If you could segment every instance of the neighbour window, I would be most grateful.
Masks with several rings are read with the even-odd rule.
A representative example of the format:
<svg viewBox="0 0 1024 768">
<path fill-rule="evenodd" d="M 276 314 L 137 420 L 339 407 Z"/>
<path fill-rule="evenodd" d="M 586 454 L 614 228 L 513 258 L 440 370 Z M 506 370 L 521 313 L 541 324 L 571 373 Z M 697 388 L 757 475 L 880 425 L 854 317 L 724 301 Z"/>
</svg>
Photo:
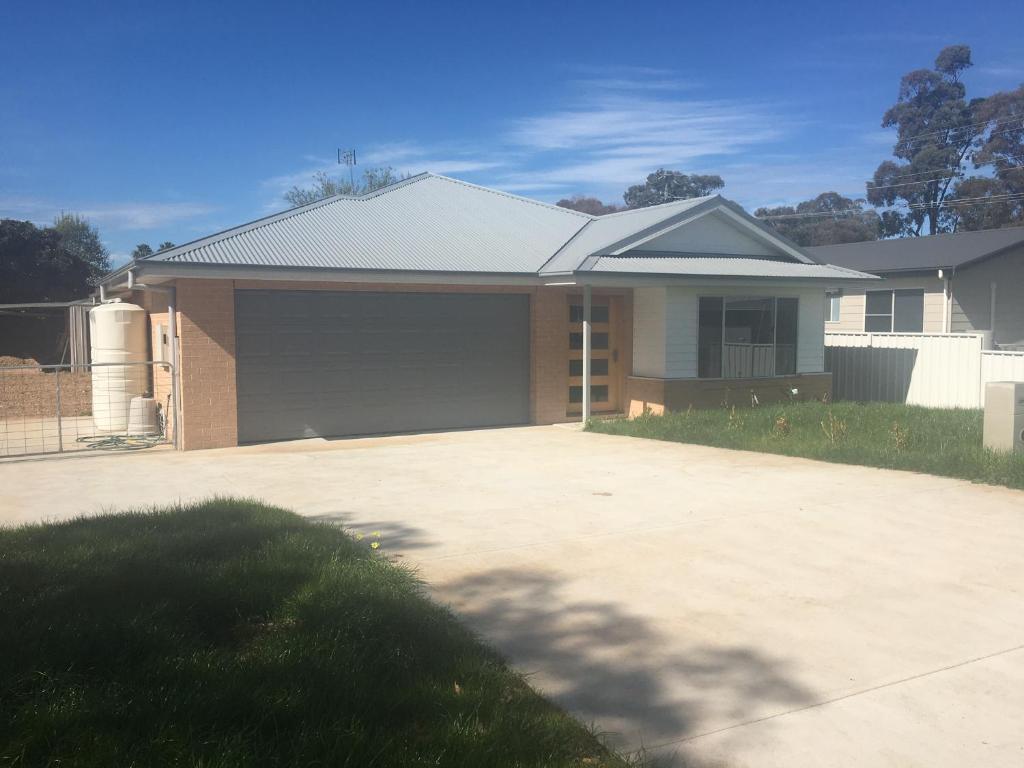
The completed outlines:
<svg viewBox="0 0 1024 768">
<path fill-rule="evenodd" d="M 923 331 L 923 289 L 899 289 L 901 290 L 867 291 L 865 298 L 865 315 L 864 328 L 865 332 L 892 332 L 919 333 Z"/>
<path fill-rule="evenodd" d="M 826 295 L 826 320 L 829 322 L 837 322 L 840 320 L 841 298 L 841 293 L 837 292 L 828 292 Z"/>
<path fill-rule="evenodd" d="M 794 298 L 750 297 L 700 297 L 698 311 L 698 378 L 742 378 L 792 374 L 796 372 L 798 317 L 798 300 Z"/>
</svg>

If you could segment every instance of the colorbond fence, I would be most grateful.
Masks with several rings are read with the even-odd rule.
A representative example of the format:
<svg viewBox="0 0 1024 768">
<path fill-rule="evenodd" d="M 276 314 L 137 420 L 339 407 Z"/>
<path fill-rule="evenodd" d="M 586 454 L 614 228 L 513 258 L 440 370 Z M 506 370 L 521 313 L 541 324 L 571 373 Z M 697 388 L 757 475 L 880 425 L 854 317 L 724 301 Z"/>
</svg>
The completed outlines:
<svg viewBox="0 0 1024 768">
<path fill-rule="evenodd" d="M 900 402 L 931 407 L 958 408 L 983 408 L 985 385 L 991 381 L 1024 381 L 1024 353 L 983 350 L 983 336 L 978 334 L 856 333 L 825 333 L 825 368 L 833 374 L 833 397 L 839 400 Z"/>
</svg>

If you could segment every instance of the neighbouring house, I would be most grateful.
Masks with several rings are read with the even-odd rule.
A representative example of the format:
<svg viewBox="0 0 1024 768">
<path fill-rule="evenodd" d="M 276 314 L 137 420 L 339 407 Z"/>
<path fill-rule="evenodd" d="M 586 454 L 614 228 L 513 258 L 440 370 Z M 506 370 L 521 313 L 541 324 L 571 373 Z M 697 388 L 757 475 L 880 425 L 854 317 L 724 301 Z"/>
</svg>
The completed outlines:
<svg viewBox="0 0 1024 768">
<path fill-rule="evenodd" d="M 155 359 L 167 360 L 176 346 L 180 371 L 180 438 L 185 449 L 314 436 L 336 436 L 568 421 L 589 413 L 627 413 L 780 399 L 820 397 L 831 391 L 824 365 L 823 311 L 825 288 L 876 278 L 821 263 L 719 195 L 596 217 L 432 174 L 423 174 L 361 197 L 338 196 L 281 213 L 131 262 L 103 280 L 104 295 L 129 298 L 149 311 Z"/>
<path fill-rule="evenodd" d="M 837 287 L 828 293 L 824 328 L 830 332 L 898 332 L 957 333 L 991 332 L 991 343 L 1004 349 L 1024 348 L 1024 226 L 1004 229 L 805 248 L 816 260 L 884 277 L 884 284 Z"/>
</svg>

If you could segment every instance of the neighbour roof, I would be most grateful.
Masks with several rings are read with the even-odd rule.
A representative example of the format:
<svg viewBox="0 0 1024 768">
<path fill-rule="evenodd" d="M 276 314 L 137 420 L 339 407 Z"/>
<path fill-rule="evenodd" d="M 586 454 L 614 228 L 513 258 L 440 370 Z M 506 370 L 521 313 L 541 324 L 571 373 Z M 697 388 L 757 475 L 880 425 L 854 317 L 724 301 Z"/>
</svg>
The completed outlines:
<svg viewBox="0 0 1024 768">
<path fill-rule="evenodd" d="M 876 241 L 805 248 L 807 252 L 820 261 L 866 272 L 879 273 L 902 271 L 921 271 L 962 266 L 993 255 L 1015 245 L 1024 243 L 1024 226 L 1002 229 Z"/>
<path fill-rule="evenodd" d="M 770 231 L 735 204 L 715 195 L 597 217 L 426 172 L 363 196 L 336 196 L 239 226 L 132 262 L 116 274 L 139 265 L 161 263 L 203 266 L 255 267 L 494 274 L 521 274 L 544 277 L 584 271 L 599 272 L 694 275 L 866 278 L 858 273 L 823 268 L 796 246 Z M 689 258 L 700 254 L 636 252 L 631 249 L 711 211 L 729 218 L 780 251 L 779 261 L 715 253 L 714 258 Z"/>
</svg>

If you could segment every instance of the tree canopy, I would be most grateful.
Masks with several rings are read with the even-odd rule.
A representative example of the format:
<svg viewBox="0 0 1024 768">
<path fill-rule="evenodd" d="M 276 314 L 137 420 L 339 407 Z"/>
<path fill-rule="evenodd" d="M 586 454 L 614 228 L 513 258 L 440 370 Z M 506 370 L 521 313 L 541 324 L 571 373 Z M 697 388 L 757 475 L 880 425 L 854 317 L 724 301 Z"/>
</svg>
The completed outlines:
<svg viewBox="0 0 1024 768">
<path fill-rule="evenodd" d="M 333 177 L 324 171 L 319 171 L 313 175 L 313 183 L 306 187 L 294 186 L 284 194 L 284 200 L 296 207 L 309 204 L 336 195 L 361 195 L 389 185 L 408 177 L 408 175 L 398 176 L 391 167 L 367 168 L 354 183 L 342 177 Z"/>
<path fill-rule="evenodd" d="M 80 244 L 73 239 L 65 241 L 63 233 L 55 227 L 38 227 L 30 222 L 3 218 L 0 222 L 0 303 L 67 301 L 87 297 L 97 276 L 97 265 L 82 257 Z"/>
<path fill-rule="evenodd" d="M 614 204 L 607 204 L 595 197 L 589 196 L 576 195 L 569 198 L 564 198 L 556 202 L 557 206 L 598 216 L 616 212 L 625 209 Z"/>
<path fill-rule="evenodd" d="M 630 186 L 623 195 L 627 207 L 631 209 L 647 207 L 679 200 L 710 195 L 723 188 L 725 183 L 719 175 L 690 175 L 677 171 L 659 169 L 653 173 L 648 175 L 644 183 Z"/>
<path fill-rule="evenodd" d="M 897 140 L 892 152 L 895 159 L 881 162 L 867 186 L 867 199 L 884 210 L 882 216 L 882 236 L 914 236 L 967 229 L 984 229 L 1024 222 L 1021 200 L 1007 197 L 1020 192 L 1020 173 L 1014 170 L 1024 164 L 1024 88 L 982 99 L 968 99 L 961 75 L 972 64 L 970 47 L 955 44 L 940 51 L 932 69 L 916 69 L 902 77 L 897 102 L 883 115 L 882 126 L 897 128 Z M 985 175 L 966 176 L 969 166 L 988 171 Z"/>
<path fill-rule="evenodd" d="M 147 243 L 138 243 L 130 254 L 132 259 L 141 259 L 146 258 L 160 251 L 175 247 L 174 243 L 170 241 L 163 241 L 155 250 Z"/>
<path fill-rule="evenodd" d="M 71 258 L 84 263 L 88 270 L 88 285 L 95 285 L 101 276 L 110 270 L 109 252 L 101 241 L 98 229 L 82 216 L 71 213 L 61 213 L 54 221 L 53 229 L 57 232 L 61 246 Z"/>
<path fill-rule="evenodd" d="M 865 241 L 878 239 L 880 230 L 880 219 L 876 211 L 866 207 L 864 200 L 854 200 L 833 192 L 825 192 L 810 200 L 800 202 L 796 206 L 764 207 L 757 209 L 754 215 L 765 220 L 770 227 L 801 246 L 815 246 Z"/>
</svg>

